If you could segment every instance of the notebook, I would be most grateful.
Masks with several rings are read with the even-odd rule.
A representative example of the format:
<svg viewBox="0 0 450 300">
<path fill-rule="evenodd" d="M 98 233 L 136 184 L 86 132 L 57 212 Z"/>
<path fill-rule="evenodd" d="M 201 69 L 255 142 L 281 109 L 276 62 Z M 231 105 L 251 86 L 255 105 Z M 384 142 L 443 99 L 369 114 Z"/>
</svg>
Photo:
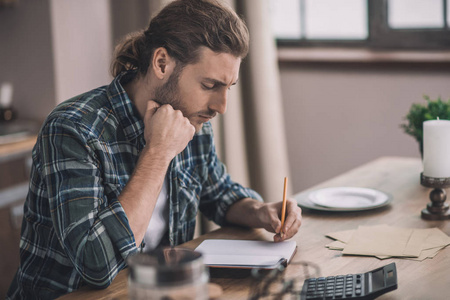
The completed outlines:
<svg viewBox="0 0 450 300">
<path fill-rule="evenodd" d="M 207 239 L 202 242 L 195 250 L 203 254 L 205 265 L 215 268 L 242 268 L 247 269 L 254 268 L 273 269 L 279 266 L 280 264 L 287 265 L 295 254 L 297 246 L 295 241 L 285 241 L 277 243 L 266 241 L 242 240 L 212 239 Z"/>
</svg>

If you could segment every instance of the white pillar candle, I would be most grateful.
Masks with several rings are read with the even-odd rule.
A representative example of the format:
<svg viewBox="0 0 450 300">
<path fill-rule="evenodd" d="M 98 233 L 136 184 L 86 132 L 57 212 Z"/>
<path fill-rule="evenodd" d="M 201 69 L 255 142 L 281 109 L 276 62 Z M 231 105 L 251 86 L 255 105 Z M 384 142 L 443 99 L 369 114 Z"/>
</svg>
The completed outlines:
<svg viewBox="0 0 450 300">
<path fill-rule="evenodd" d="M 430 120 L 423 122 L 423 166 L 424 170 L 423 173 L 425 176 L 437 178 L 443 178 L 450 177 L 450 120 Z"/>
</svg>

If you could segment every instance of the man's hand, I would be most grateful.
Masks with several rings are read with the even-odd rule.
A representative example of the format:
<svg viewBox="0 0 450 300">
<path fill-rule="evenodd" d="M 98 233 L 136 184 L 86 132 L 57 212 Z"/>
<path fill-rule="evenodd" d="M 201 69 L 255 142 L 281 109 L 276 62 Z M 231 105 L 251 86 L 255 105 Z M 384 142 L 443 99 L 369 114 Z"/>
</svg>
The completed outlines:
<svg viewBox="0 0 450 300">
<path fill-rule="evenodd" d="M 293 237 L 298 231 L 301 225 L 302 216 L 301 215 L 301 209 L 293 199 L 287 199 L 286 208 L 286 216 L 283 228 L 281 228 L 281 214 L 282 202 L 270 203 L 262 203 L 254 199 L 246 198 L 234 203 L 229 209 L 226 216 L 226 220 L 231 223 L 256 228 L 263 228 L 270 232 L 276 233 L 274 236 L 274 241 L 279 242 Z"/>
<path fill-rule="evenodd" d="M 286 208 L 286 216 L 283 228 L 281 226 L 281 216 L 282 202 L 270 203 L 266 204 L 260 208 L 258 213 L 260 216 L 263 226 L 267 231 L 275 233 L 274 238 L 274 242 L 279 242 L 290 238 L 294 236 L 298 231 L 301 225 L 302 216 L 301 215 L 301 209 L 293 199 L 287 199 Z"/>
<path fill-rule="evenodd" d="M 156 150 L 157 153 L 164 154 L 170 160 L 178 154 L 183 151 L 189 142 L 193 137 L 195 133 L 195 128 L 188 119 L 183 116 L 182 112 L 178 110 L 174 110 L 172 106 L 167 104 L 162 106 L 154 101 L 148 101 L 147 108 L 144 118 L 145 129 L 144 130 L 144 136 L 148 148 Z"/>
</svg>

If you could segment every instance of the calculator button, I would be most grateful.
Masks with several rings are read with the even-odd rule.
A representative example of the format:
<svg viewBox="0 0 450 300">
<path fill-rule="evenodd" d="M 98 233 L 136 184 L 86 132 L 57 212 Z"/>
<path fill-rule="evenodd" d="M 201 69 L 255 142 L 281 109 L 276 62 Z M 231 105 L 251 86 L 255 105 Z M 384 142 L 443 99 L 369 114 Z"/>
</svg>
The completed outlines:
<svg viewBox="0 0 450 300">
<path fill-rule="evenodd" d="M 351 296 L 353 294 L 353 290 L 346 290 L 345 296 L 346 295 L 347 296 Z"/>
<path fill-rule="evenodd" d="M 362 287 L 362 285 L 360 284 L 356 284 L 355 287 L 357 289 L 361 289 Z"/>
<path fill-rule="evenodd" d="M 323 292 L 318 292 L 313 295 L 317 297 L 323 298 L 324 294 Z"/>
<path fill-rule="evenodd" d="M 360 290 L 362 289 L 356 289 L 355 292 L 356 295 L 360 295 L 362 291 Z"/>
</svg>

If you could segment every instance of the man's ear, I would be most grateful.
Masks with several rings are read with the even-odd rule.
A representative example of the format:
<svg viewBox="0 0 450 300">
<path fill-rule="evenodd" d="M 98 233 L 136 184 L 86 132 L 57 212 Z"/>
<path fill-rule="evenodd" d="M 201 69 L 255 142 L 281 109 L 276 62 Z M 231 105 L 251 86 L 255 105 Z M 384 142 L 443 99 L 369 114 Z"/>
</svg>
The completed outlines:
<svg viewBox="0 0 450 300">
<path fill-rule="evenodd" d="M 167 51 L 164 47 L 160 47 L 155 50 L 153 56 L 150 67 L 153 71 L 157 78 L 161 79 L 162 80 L 169 77 L 175 67 L 175 60 L 169 56 L 168 52 Z"/>
</svg>

